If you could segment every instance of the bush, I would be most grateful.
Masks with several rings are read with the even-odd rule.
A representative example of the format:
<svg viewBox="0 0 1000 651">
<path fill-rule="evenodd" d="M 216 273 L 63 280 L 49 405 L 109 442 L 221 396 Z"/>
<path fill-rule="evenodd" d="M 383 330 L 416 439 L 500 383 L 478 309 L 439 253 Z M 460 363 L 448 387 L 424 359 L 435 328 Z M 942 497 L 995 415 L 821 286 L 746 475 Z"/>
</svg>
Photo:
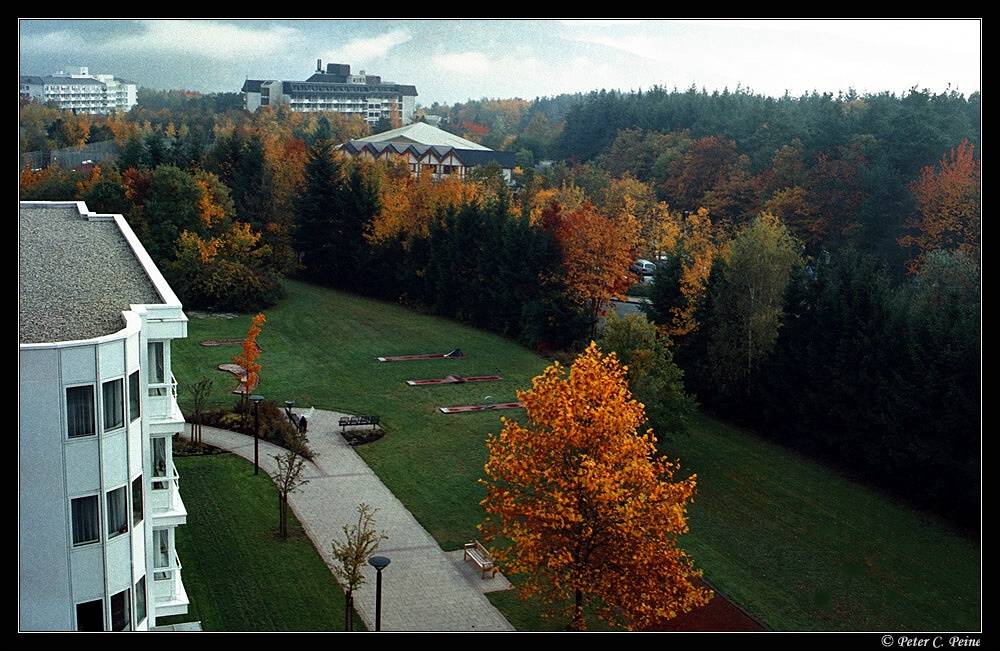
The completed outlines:
<svg viewBox="0 0 1000 651">
<path fill-rule="evenodd" d="M 264 400 L 259 404 L 258 411 L 260 438 L 286 449 L 295 451 L 306 459 L 312 459 L 315 455 L 308 445 L 308 439 L 304 434 L 300 434 L 297 429 L 288 419 L 283 409 L 273 401 Z M 254 406 L 247 401 L 247 429 L 244 433 L 253 434 Z M 236 403 L 233 413 L 224 418 L 231 416 L 238 422 L 242 417 L 244 404 L 241 400 Z"/>
</svg>

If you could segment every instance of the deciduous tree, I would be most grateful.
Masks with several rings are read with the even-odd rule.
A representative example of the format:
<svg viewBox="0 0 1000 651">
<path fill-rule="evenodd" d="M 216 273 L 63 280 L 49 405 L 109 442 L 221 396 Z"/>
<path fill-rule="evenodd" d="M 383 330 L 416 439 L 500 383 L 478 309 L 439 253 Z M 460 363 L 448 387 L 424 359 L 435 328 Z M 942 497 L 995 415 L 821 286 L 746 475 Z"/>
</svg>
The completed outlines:
<svg viewBox="0 0 1000 651">
<path fill-rule="evenodd" d="M 365 579 L 362 571 L 368 560 L 378 549 L 380 542 L 389 538 L 385 533 L 376 529 L 374 517 L 378 509 L 362 502 L 357 508 L 358 519 L 356 524 L 344 525 L 342 529 L 344 536 L 342 541 L 332 541 L 333 558 L 336 562 L 332 570 L 345 589 L 345 630 L 354 631 L 353 616 L 353 592 L 363 584 Z"/>
<path fill-rule="evenodd" d="M 980 197 L 981 169 L 980 162 L 974 158 L 974 146 L 964 139 L 961 144 L 941 159 L 937 168 L 930 166 L 924 167 L 918 180 L 910 186 L 918 205 L 921 216 L 909 222 L 908 226 L 916 230 L 916 234 L 903 236 L 899 241 L 902 246 L 915 247 L 918 254 L 907 264 L 911 274 L 919 269 L 926 254 L 936 249 L 955 250 L 961 251 L 973 259 L 978 259 L 981 236 L 981 201 Z"/>
<path fill-rule="evenodd" d="M 653 431 L 636 432 L 645 419 L 643 406 L 630 396 L 625 370 L 613 353 L 605 357 L 593 342 L 567 372 L 556 362 L 533 380 L 531 390 L 517 392 L 527 411 L 526 424 L 504 418 L 502 432 L 487 439 L 486 498 L 481 502 L 488 515 L 481 527 L 488 541 L 510 541 L 493 552 L 505 571 L 524 577 L 519 587 L 522 598 L 537 596 L 545 603 L 564 609 L 576 630 L 585 628 L 584 609 L 591 606 L 602 619 L 631 628 L 645 628 L 708 603 L 712 593 L 700 585 L 691 559 L 678 545 L 678 537 L 688 531 L 686 508 L 695 493 L 696 475 L 675 479 L 680 466 L 657 454 Z"/>
</svg>

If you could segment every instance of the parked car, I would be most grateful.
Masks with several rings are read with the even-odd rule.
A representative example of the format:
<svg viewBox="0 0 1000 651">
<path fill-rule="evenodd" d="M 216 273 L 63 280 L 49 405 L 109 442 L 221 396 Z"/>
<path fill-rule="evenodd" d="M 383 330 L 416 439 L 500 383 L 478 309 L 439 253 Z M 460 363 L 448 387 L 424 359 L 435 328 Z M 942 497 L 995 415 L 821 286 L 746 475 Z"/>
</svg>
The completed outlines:
<svg viewBox="0 0 1000 651">
<path fill-rule="evenodd" d="M 656 265 L 651 261 L 644 259 L 639 259 L 631 265 L 630 269 L 634 272 L 642 276 L 652 276 L 656 269 Z"/>
</svg>

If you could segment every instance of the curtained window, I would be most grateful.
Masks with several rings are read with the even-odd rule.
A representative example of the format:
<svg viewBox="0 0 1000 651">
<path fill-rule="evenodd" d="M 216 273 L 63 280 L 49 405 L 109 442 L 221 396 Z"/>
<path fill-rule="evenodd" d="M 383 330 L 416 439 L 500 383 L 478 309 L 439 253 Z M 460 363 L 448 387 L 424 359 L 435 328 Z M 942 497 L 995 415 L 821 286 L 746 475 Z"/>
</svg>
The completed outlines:
<svg viewBox="0 0 1000 651">
<path fill-rule="evenodd" d="M 137 624 L 141 623 L 146 617 L 146 579 L 144 575 L 135 586 L 136 620 Z"/>
<path fill-rule="evenodd" d="M 141 475 L 132 481 L 132 501 L 133 523 L 133 527 L 143 520 L 143 479 Z"/>
<path fill-rule="evenodd" d="M 148 342 L 148 384 L 165 384 L 164 351 L 164 343 L 160 341 Z M 149 396 L 161 396 L 166 395 L 166 389 L 162 387 L 158 388 L 149 388 Z"/>
<path fill-rule="evenodd" d="M 66 388 L 68 435 L 72 438 L 94 435 L 96 433 L 94 413 L 94 386 L 90 385 Z"/>
<path fill-rule="evenodd" d="M 153 534 L 154 558 L 154 568 L 166 568 L 170 566 L 169 551 L 169 529 L 154 529 Z M 154 572 L 154 580 L 160 580 L 169 578 L 168 572 Z"/>
<path fill-rule="evenodd" d="M 141 417 L 140 382 L 139 371 L 134 371 L 129 377 L 129 385 L 128 389 L 129 395 L 129 416 L 131 422 Z"/>
<path fill-rule="evenodd" d="M 97 495 L 71 499 L 73 539 L 74 546 L 92 543 L 100 540 L 99 527 L 99 504 Z"/>
<path fill-rule="evenodd" d="M 123 486 L 107 493 L 107 508 L 108 530 L 109 539 L 128 531 L 128 517 L 126 493 L 126 487 Z"/>
<path fill-rule="evenodd" d="M 123 381 L 120 379 L 106 382 L 102 384 L 103 406 L 103 420 L 104 430 L 107 431 L 119 428 L 124 425 L 124 394 Z"/>
<path fill-rule="evenodd" d="M 125 590 L 116 594 L 111 597 L 111 622 L 113 631 L 123 631 L 130 630 L 130 589 Z"/>
</svg>

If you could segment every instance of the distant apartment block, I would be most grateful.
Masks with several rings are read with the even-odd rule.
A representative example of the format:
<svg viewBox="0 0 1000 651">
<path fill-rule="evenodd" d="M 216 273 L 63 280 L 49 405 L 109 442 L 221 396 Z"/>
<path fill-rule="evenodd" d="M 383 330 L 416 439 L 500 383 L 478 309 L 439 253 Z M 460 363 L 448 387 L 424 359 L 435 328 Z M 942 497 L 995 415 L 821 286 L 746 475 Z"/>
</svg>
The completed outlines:
<svg viewBox="0 0 1000 651">
<path fill-rule="evenodd" d="M 384 118 L 404 126 L 413 122 L 417 92 L 415 86 L 383 81 L 380 76 L 366 74 L 363 70 L 353 76 L 349 64 L 327 64 L 324 72 L 321 60 L 317 60 L 317 71 L 305 81 L 255 80 L 246 80 L 241 90 L 245 99 L 245 108 L 249 111 L 255 111 L 262 106 L 288 105 L 293 111 L 302 112 L 329 111 L 361 116 L 368 124 L 375 124 Z"/>
<path fill-rule="evenodd" d="M 184 419 L 177 403 L 177 385 L 171 370 L 171 341 L 187 336 L 187 318 L 178 299 L 122 216 L 90 213 L 83 202 L 21 202 L 19 212 L 18 534 L 19 628 L 27 631 L 91 631 L 150 630 L 159 618 L 187 613 L 189 602 L 181 576 L 181 563 L 175 549 L 175 530 L 187 517 L 172 456 L 172 437 L 183 430 Z"/>
<path fill-rule="evenodd" d="M 41 103 L 54 102 L 61 108 L 79 113 L 96 114 L 107 114 L 119 111 L 127 112 L 137 104 L 137 85 L 109 75 L 91 75 L 87 67 L 80 67 L 76 73 L 60 71 L 48 76 L 20 76 L 20 97 Z"/>
<path fill-rule="evenodd" d="M 399 159 L 405 161 L 413 174 L 426 173 L 437 179 L 453 176 L 464 179 L 470 171 L 476 167 L 493 163 L 499 166 L 506 181 L 511 184 L 513 170 L 516 164 L 514 153 L 493 150 L 423 122 L 417 122 L 403 127 L 343 143 L 337 147 L 338 151 L 351 156 L 376 160 Z"/>
</svg>

